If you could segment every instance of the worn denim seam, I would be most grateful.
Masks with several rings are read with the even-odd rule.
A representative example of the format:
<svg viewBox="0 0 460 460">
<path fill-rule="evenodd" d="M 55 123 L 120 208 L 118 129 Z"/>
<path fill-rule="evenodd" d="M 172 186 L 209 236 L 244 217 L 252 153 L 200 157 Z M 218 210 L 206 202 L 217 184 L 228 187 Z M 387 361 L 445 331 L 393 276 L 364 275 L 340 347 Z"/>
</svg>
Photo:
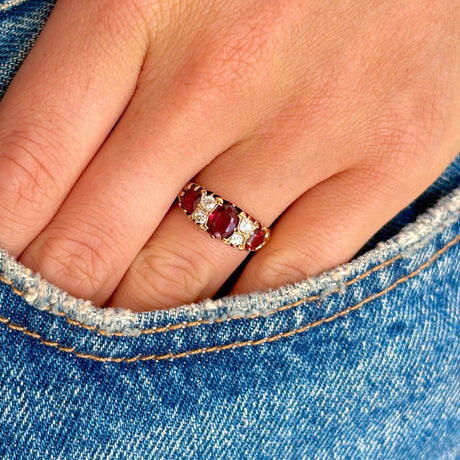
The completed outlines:
<svg viewBox="0 0 460 460">
<path fill-rule="evenodd" d="M 460 187 L 447 196 L 439 200 L 437 205 L 418 217 L 416 221 L 407 225 L 397 236 L 379 244 L 381 248 L 370 251 L 356 260 L 295 284 L 274 290 L 270 293 L 257 293 L 249 295 L 249 302 L 246 306 L 246 296 L 242 296 L 244 305 L 239 304 L 240 296 L 219 299 L 225 310 L 219 312 L 217 303 L 209 299 L 198 305 L 190 304 L 173 309 L 173 314 L 167 309 L 160 311 L 165 316 L 196 314 L 197 307 L 201 316 L 206 314 L 207 317 L 185 319 L 181 321 L 170 319 L 166 325 L 141 327 L 139 323 L 150 317 L 159 319 L 160 315 L 134 313 L 128 309 L 107 308 L 97 308 L 88 300 L 76 298 L 41 278 L 39 274 L 23 266 L 5 251 L 0 249 L 0 271 L 4 280 L 11 281 L 28 304 L 41 311 L 46 311 L 53 315 L 70 319 L 69 324 L 78 327 L 86 328 L 102 335 L 118 335 L 122 337 L 135 337 L 160 331 L 180 329 L 186 327 L 242 319 L 264 317 L 305 303 L 315 292 L 319 292 L 322 299 L 335 292 L 343 290 L 348 280 L 355 274 L 368 270 L 370 260 L 374 259 L 375 263 L 388 262 L 382 255 L 389 251 L 388 258 L 399 255 L 403 258 L 412 257 L 414 251 L 422 247 L 438 233 L 457 221 L 460 213 Z M 287 288 L 294 304 L 284 305 L 282 289 Z M 262 309 L 258 298 L 262 299 L 270 294 L 270 303 Z M 352 272 L 358 265 L 365 265 L 357 272 Z M 253 301 L 259 304 L 254 306 Z"/>
<path fill-rule="evenodd" d="M 184 323 L 178 323 L 165 326 L 141 330 L 140 334 L 145 335 L 149 335 L 204 325 L 227 322 L 244 319 L 247 320 L 271 316 L 276 313 L 282 312 L 299 306 L 305 303 L 322 298 L 322 300 L 340 291 L 343 289 L 339 287 L 334 290 L 325 294 L 318 294 L 306 297 L 295 302 L 276 308 L 265 314 L 255 314 L 247 317 L 237 316 L 224 319 L 218 318 L 212 321 L 208 320 L 200 320 Z M 107 332 L 95 326 L 86 325 L 70 318 L 63 312 L 55 312 L 56 315 L 65 319 L 69 324 L 89 330 L 105 336 L 130 337 L 129 335 L 122 332 Z M 343 286 L 347 287 L 365 279 L 373 273 L 379 271 L 402 257 L 402 255 L 398 254 L 390 259 L 375 266 L 369 269 L 365 272 L 347 281 Z M 17 289 L 12 282 L 7 280 L 0 275 L 0 281 L 10 286 L 13 292 L 20 297 L 24 297 L 25 293 Z M 50 312 L 50 308 L 46 308 L 41 311 Z"/>
<path fill-rule="evenodd" d="M 317 294 L 303 298 L 295 302 L 278 307 L 268 312 L 264 313 L 254 314 L 246 317 L 240 316 L 236 316 L 223 319 L 217 318 L 212 321 L 203 319 L 189 322 L 182 322 L 165 326 L 139 330 L 140 335 L 150 335 L 204 325 L 209 325 L 217 323 L 223 323 L 241 319 L 248 320 L 271 316 L 277 313 L 289 310 L 302 305 L 307 302 L 326 298 L 357 282 L 365 279 L 373 273 L 381 270 L 402 257 L 401 253 L 379 264 L 358 275 L 344 283 L 344 287 L 339 287 L 325 294 Z M 110 332 L 104 330 L 94 325 L 87 325 L 68 317 L 65 312 L 51 312 L 51 308 L 47 307 L 41 311 L 49 312 L 65 319 L 70 325 L 88 330 L 104 336 L 131 337 L 125 333 L 116 331 Z M 10 286 L 14 293 L 21 297 L 25 297 L 26 293 L 16 288 L 12 281 L 7 280 L 0 274 L 0 281 Z"/>
<path fill-rule="evenodd" d="M 0 315 L 0 322 L 6 325 L 9 329 L 21 332 L 26 335 L 39 340 L 41 344 L 56 348 L 60 351 L 72 354 L 78 358 L 91 360 L 101 362 L 130 363 L 154 360 L 154 361 L 171 360 L 201 354 L 216 352 L 248 346 L 256 346 L 272 342 L 298 334 L 326 323 L 329 323 L 359 309 L 368 303 L 378 298 L 391 291 L 401 284 L 416 276 L 422 271 L 429 266 L 451 247 L 460 241 L 460 234 L 455 237 L 436 252 L 424 263 L 410 273 L 398 279 L 384 289 L 367 297 L 358 303 L 334 314 L 328 317 L 317 320 L 304 326 L 271 336 L 260 339 L 202 348 L 186 351 L 179 353 L 169 353 L 162 355 L 140 355 L 132 357 L 106 357 L 78 352 L 75 347 L 65 347 L 57 342 L 45 340 L 40 334 L 31 331 L 24 327 L 17 324 L 11 323 L 9 319 Z"/>
<path fill-rule="evenodd" d="M 20 5 L 30 0 L 7 0 L 6 4 L 0 6 L 0 13 L 2 13 L 8 11 L 12 8 Z"/>
</svg>

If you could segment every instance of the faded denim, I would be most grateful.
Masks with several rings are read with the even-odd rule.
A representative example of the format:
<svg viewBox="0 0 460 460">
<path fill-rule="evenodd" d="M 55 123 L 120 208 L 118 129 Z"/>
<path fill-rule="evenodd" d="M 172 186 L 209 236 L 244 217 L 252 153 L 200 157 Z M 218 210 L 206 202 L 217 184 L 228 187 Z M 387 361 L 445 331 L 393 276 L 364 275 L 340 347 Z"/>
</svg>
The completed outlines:
<svg viewBox="0 0 460 460">
<path fill-rule="evenodd" d="M 440 178 L 418 199 L 383 228 L 352 261 L 309 280 L 266 293 L 227 298 L 138 315 L 126 310 L 98 310 L 87 301 L 75 299 L 16 262 L 4 251 L 0 251 L 0 459 L 342 459 L 459 459 L 460 451 L 460 154 Z M 37 35 L 54 3 L 48 0 L 14 0 L 0 2 L 0 83 L 5 89 Z"/>
</svg>

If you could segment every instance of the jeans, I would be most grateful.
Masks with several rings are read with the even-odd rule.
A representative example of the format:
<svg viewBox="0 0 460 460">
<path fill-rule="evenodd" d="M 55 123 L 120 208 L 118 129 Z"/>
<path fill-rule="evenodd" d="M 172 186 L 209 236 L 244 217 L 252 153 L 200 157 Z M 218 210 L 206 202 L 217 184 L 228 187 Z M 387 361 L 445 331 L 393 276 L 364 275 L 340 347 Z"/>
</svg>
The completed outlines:
<svg viewBox="0 0 460 460">
<path fill-rule="evenodd" d="M 352 261 L 305 281 L 263 293 L 231 297 L 141 314 L 121 309 L 96 309 L 88 300 L 76 299 L 51 284 L 0 250 L 0 459 L 8 459 L 348 459 L 459 459 L 460 451 L 460 154 L 431 187 L 376 234 Z M 53 7 L 53 0 L 3 0 L 0 4 L 0 83 L 3 93 Z"/>
</svg>

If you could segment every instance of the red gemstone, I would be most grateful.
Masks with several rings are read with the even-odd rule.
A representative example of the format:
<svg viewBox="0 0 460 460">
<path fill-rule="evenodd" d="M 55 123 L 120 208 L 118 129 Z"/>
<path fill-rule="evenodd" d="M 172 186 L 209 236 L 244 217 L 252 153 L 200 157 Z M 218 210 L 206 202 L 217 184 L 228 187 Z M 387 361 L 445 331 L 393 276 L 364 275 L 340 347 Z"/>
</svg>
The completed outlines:
<svg viewBox="0 0 460 460">
<path fill-rule="evenodd" d="M 185 193 L 181 200 L 181 207 L 185 210 L 187 214 L 192 214 L 198 205 L 201 200 L 201 190 L 194 190 L 192 186 L 186 193 Z"/>
<path fill-rule="evenodd" d="M 207 225 L 209 233 L 213 236 L 220 239 L 230 237 L 238 226 L 239 220 L 239 215 L 238 217 L 239 210 L 234 206 L 230 204 L 223 204 L 225 205 L 218 206 L 209 216 Z"/>
<path fill-rule="evenodd" d="M 255 250 L 264 242 L 265 236 L 265 231 L 261 229 L 258 229 L 249 237 L 246 243 L 246 249 L 251 251 Z"/>
</svg>

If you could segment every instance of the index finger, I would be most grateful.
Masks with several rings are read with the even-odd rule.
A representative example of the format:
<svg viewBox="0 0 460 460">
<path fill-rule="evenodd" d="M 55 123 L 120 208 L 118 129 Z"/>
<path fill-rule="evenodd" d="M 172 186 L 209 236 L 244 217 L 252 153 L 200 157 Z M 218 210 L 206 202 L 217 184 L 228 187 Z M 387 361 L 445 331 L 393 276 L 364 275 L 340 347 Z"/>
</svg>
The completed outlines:
<svg viewBox="0 0 460 460">
<path fill-rule="evenodd" d="M 110 9 L 105 1 L 68 0 L 58 1 L 35 45 L 14 78 L 0 105 L 0 245 L 17 256 L 50 221 L 72 186 L 112 129 L 135 91 L 137 79 L 147 47 L 147 41 L 140 16 L 132 6 L 134 2 L 114 2 Z"/>
</svg>

